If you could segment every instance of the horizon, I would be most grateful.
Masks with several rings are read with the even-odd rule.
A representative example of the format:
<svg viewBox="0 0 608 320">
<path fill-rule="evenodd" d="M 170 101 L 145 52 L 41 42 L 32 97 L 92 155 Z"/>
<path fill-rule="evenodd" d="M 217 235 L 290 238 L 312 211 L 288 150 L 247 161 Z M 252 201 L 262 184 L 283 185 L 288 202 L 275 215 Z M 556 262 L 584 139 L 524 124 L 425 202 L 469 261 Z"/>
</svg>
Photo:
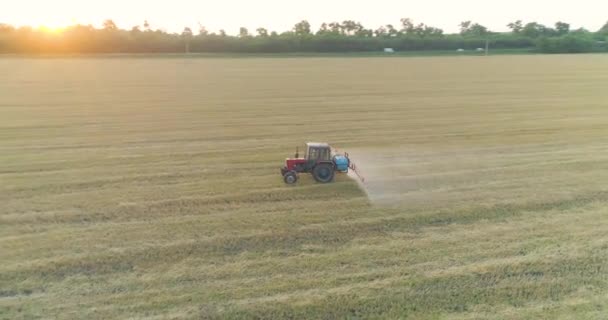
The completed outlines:
<svg viewBox="0 0 608 320">
<path fill-rule="evenodd" d="M 252 31 L 260 27 L 279 32 L 289 31 L 298 21 L 305 20 L 310 22 L 313 31 L 317 31 L 322 22 L 352 20 L 360 22 L 367 28 L 374 29 L 387 24 L 400 25 L 399 18 L 411 18 L 416 23 L 422 23 L 443 29 L 445 33 L 458 33 L 460 22 L 470 20 L 485 26 L 490 30 L 496 32 L 508 32 L 507 24 L 520 19 L 525 23 L 534 21 L 551 27 L 558 21 L 569 23 L 573 29 L 584 28 L 595 32 L 608 20 L 608 16 L 602 16 L 608 9 L 608 3 L 595 0 L 582 0 L 575 3 L 554 3 L 547 0 L 537 1 L 531 4 L 523 0 L 514 0 L 508 3 L 497 3 L 491 4 L 478 0 L 467 0 L 457 3 L 441 0 L 411 5 L 407 2 L 391 0 L 380 0 L 375 2 L 373 7 L 341 0 L 326 4 L 319 0 L 312 0 L 303 5 L 298 5 L 296 10 L 282 2 L 277 0 L 262 0 L 254 3 L 237 0 L 218 3 L 196 2 L 189 0 L 175 0 L 170 5 L 155 3 L 149 3 L 139 0 L 123 3 L 118 0 L 94 1 L 84 4 L 78 1 L 58 0 L 51 3 L 32 0 L 26 0 L 13 4 L 4 10 L 7 18 L 0 18 L 0 23 L 6 23 L 17 27 L 28 26 L 35 28 L 59 29 L 78 24 L 100 27 L 105 19 L 112 19 L 120 29 L 129 29 L 148 21 L 152 29 L 175 33 L 181 32 L 186 26 L 194 30 L 199 30 L 199 23 L 211 32 L 217 32 L 221 29 L 232 35 L 237 34 L 240 27 L 244 27 Z M 32 6 L 39 9 L 35 12 L 31 11 Z"/>
</svg>

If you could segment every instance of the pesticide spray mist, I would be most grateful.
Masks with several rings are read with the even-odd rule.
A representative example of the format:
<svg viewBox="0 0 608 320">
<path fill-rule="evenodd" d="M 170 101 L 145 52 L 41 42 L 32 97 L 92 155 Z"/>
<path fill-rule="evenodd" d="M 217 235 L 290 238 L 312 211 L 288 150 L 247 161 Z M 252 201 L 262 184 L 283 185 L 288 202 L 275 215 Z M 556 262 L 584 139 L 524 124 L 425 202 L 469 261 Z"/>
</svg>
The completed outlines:
<svg viewBox="0 0 608 320">
<path fill-rule="evenodd" d="M 409 208 L 442 208 L 488 202 L 511 202 L 514 197 L 521 198 L 533 195 L 533 191 L 523 187 L 521 181 L 526 181 L 527 185 L 533 185 L 544 177 L 533 178 L 534 174 L 520 165 L 512 165 L 514 159 L 523 164 L 531 154 L 530 164 L 536 163 L 537 151 L 532 148 L 528 150 L 520 147 L 516 150 L 505 147 L 451 148 L 446 147 L 439 149 L 405 148 L 383 149 L 362 149 L 349 151 L 350 155 L 366 182 L 359 182 L 361 189 L 365 191 L 371 203 L 375 205 L 396 205 Z M 355 175 L 353 179 L 358 180 Z"/>
<path fill-rule="evenodd" d="M 369 200 L 374 204 L 385 204 L 383 205 L 397 204 L 403 200 L 407 192 L 415 190 L 415 186 L 409 185 L 407 179 L 401 179 L 400 175 L 407 166 L 402 160 L 396 163 L 394 159 L 398 159 L 395 154 L 384 152 L 378 152 L 378 150 L 366 150 L 360 149 L 349 152 L 350 157 L 357 167 L 360 174 L 363 178 L 364 182 L 352 171 L 348 174 L 358 183 L 360 187 L 366 194 Z"/>
</svg>

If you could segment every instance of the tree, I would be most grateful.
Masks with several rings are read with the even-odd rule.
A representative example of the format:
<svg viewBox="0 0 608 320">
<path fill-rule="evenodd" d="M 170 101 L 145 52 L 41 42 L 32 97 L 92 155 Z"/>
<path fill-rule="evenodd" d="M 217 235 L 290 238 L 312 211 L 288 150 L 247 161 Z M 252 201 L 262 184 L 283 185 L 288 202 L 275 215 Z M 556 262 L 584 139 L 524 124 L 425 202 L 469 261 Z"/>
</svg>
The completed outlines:
<svg viewBox="0 0 608 320">
<path fill-rule="evenodd" d="M 226 37 L 227 35 L 225 30 L 224 29 L 220 29 L 219 31 L 219 35 L 222 37 Z"/>
<path fill-rule="evenodd" d="M 5 33 L 9 32 L 14 31 L 14 27 L 13 27 L 10 25 L 2 23 L 0 23 L 0 33 Z"/>
<path fill-rule="evenodd" d="M 343 33 L 347 35 L 354 35 L 364 29 L 364 27 L 358 22 L 356 22 L 352 20 L 344 20 L 341 25 Z"/>
<path fill-rule="evenodd" d="M 470 21 L 464 21 L 459 24 L 460 29 L 460 33 L 463 35 L 467 34 L 469 32 L 472 22 Z"/>
<path fill-rule="evenodd" d="M 570 32 L 570 24 L 563 22 L 560 21 L 555 24 L 555 30 L 556 30 L 558 35 L 564 35 Z"/>
<path fill-rule="evenodd" d="M 424 26 L 423 36 L 441 36 L 443 35 L 443 31 L 442 29 L 429 26 L 424 25 L 426 26 Z"/>
<path fill-rule="evenodd" d="M 268 37 L 268 33 L 267 29 L 261 27 L 257 29 L 256 30 L 256 31 L 258 35 L 258 36 L 263 37 Z"/>
<path fill-rule="evenodd" d="M 337 22 L 333 22 L 328 25 L 331 32 L 331 33 L 336 34 L 341 34 L 343 33 L 341 24 Z"/>
<path fill-rule="evenodd" d="M 184 39 L 185 45 L 185 52 L 188 53 L 190 52 L 190 43 L 193 36 L 193 33 L 190 27 L 185 27 L 182 33 L 182 38 Z"/>
<path fill-rule="evenodd" d="M 319 29 L 316 34 L 317 35 L 322 35 L 330 33 L 330 31 L 327 23 L 322 23 Z"/>
<path fill-rule="evenodd" d="M 578 53 L 589 52 L 593 51 L 593 45 L 594 41 L 591 37 L 578 35 L 573 33 L 571 33 L 562 37 L 545 37 L 541 38 L 538 42 L 538 48 L 540 52 L 547 53 Z"/>
<path fill-rule="evenodd" d="M 342 22 L 341 27 L 342 32 L 347 35 L 352 35 L 356 31 L 355 22 L 351 20 L 346 20 Z"/>
<path fill-rule="evenodd" d="M 608 22 L 606 22 L 598 31 L 598 33 L 605 34 L 607 34 L 608 36 Z"/>
<path fill-rule="evenodd" d="M 388 33 L 386 28 L 384 26 L 380 26 L 379 28 L 374 31 L 374 35 L 377 37 L 383 37 L 387 36 Z"/>
<path fill-rule="evenodd" d="M 523 28 L 521 33 L 525 36 L 533 38 L 535 38 L 539 37 L 545 33 L 546 27 L 543 25 L 536 22 L 531 22 L 526 24 Z"/>
<path fill-rule="evenodd" d="M 182 37 L 187 38 L 192 38 L 193 34 L 192 30 L 190 29 L 192 28 L 186 27 L 185 27 L 182 33 Z"/>
<path fill-rule="evenodd" d="M 390 37 L 394 37 L 398 35 L 399 33 L 397 29 L 396 30 L 392 24 L 388 24 L 386 25 L 387 35 Z"/>
<path fill-rule="evenodd" d="M 488 34 L 489 33 L 488 29 L 484 26 L 477 23 L 476 23 L 471 26 L 469 31 L 471 35 L 478 36 L 484 36 Z"/>
<path fill-rule="evenodd" d="M 222 29 L 216 34 L 207 35 L 207 31 L 199 22 L 197 31 L 186 27 L 183 32 L 171 33 L 154 27 L 154 31 L 150 30 L 150 24 L 146 21 L 141 25 L 123 30 L 118 28 L 112 20 L 105 20 L 102 27 L 78 25 L 68 27 L 61 37 L 49 37 L 47 33 L 37 31 L 28 27 L 15 28 L 5 24 L 0 24 L 0 53 L 22 53 L 43 52 L 82 53 L 177 52 L 191 51 L 212 52 L 293 52 L 301 51 L 324 52 L 373 51 L 391 47 L 401 51 L 414 50 L 454 50 L 461 47 L 465 48 L 481 46 L 489 32 L 487 28 L 477 23 L 466 21 L 460 24 L 462 35 L 443 35 L 443 30 L 421 23 L 413 24 L 411 19 L 403 18 L 398 25 L 385 25 L 374 30 L 366 29 L 361 23 L 351 20 L 341 22 L 323 23 L 314 37 L 310 32 L 310 24 L 304 20 L 295 25 L 293 29 L 283 33 L 271 32 L 263 27 L 250 31 L 242 27 L 235 36 L 227 35 Z M 535 22 L 524 24 L 519 20 L 508 25 L 514 31 L 509 34 L 497 34 L 491 38 L 497 48 L 516 48 L 527 49 L 538 45 L 542 52 L 573 52 L 608 51 L 608 47 L 604 42 L 608 37 L 608 22 L 597 33 L 583 29 L 573 30 L 567 23 L 557 22 L 554 27 L 547 27 Z"/>
<path fill-rule="evenodd" d="M 303 20 L 295 24 L 295 25 L 293 29 L 294 33 L 299 36 L 310 35 L 311 33 L 311 28 L 310 24 L 307 20 Z"/>
<path fill-rule="evenodd" d="M 374 33 L 374 31 L 370 29 L 367 29 L 363 28 L 361 29 L 356 31 L 355 36 L 362 37 L 373 37 Z"/>
<path fill-rule="evenodd" d="M 489 33 L 488 29 L 484 26 L 477 23 L 473 23 L 470 21 L 465 21 L 460 24 L 461 32 L 460 30 L 461 35 L 470 36 L 484 36 L 488 34 Z"/>
<path fill-rule="evenodd" d="M 401 19 L 400 19 L 402 26 L 401 32 L 409 35 L 414 33 L 415 28 L 413 22 L 410 18 L 403 18 Z"/>
<path fill-rule="evenodd" d="M 575 34 L 573 35 L 585 36 L 590 34 L 590 31 L 582 27 L 571 31 L 570 33 Z"/>
<path fill-rule="evenodd" d="M 507 26 L 511 29 L 513 33 L 518 34 L 523 30 L 523 24 L 522 20 L 517 20 L 517 21 L 510 23 Z"/>
<path fill-rule="evenodd" d="M 208 35 L 209 33 L 209 31 L 205 28 L 207 27 L 203 26 L 200 22 L 198 22 L 199 28 L 199 35 L 204 36 Z"/>
<path fill-rule="evenodd" d="M 109 31 L 114 31 L 118 30 L 117 26 L 112 20 L 108 19 L 103 22 L 103 29 Z"/>
<path fill-rule="evenodd" d="M 424 37 L 425 35 L 425 25 L 422 23 L 421 23 L 414 27 L 413 32 L 416 36 L 420 37 Z"/>
</svg>

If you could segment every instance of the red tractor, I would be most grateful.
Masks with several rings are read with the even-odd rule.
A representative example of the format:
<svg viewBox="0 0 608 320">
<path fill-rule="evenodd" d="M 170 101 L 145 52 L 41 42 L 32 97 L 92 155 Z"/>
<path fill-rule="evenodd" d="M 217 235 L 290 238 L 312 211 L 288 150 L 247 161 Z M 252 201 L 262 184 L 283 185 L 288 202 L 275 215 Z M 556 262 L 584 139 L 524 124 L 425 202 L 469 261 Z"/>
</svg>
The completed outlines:
<svg viewBox="0 0 608 320">
<path fill-rule="evenodd" d="M 313 177 L 317 182 L 324 183 L 328 183 L 333 181 L 336 172 L 343 173 L 348 173 L 349 169 L 353 171 L 360 179 L 363 183 L 364 180 L 357 170 L 356 166 L 351 162 L 347 153 L 339 154 L 326 143 L 316 143 L 310 142 L 306 144 L 306 155 L 301 159 L 298 150 L 296 147 L 296 153 L 294 158 L 287 158 L 285 165 L 281 170 L 282 175 L 285 183 L 289 184 L 293 184 L 297 182 L 299 173 L 311 173 Z"/>
</svg>

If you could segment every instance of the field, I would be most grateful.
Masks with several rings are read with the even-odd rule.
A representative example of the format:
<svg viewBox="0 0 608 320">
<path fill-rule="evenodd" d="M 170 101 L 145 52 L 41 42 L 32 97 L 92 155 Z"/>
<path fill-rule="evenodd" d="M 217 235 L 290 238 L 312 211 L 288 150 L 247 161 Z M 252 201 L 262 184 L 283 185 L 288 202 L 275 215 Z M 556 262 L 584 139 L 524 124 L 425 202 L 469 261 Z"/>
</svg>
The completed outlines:
<svg viewBox="0 0 608 320">
<path fill-rule="evenodd" d="M 392 318 L 453 319 L 602 318 L 608 313 L 608 55 L 550 56 L 494 56 L 492 57 L 171 59 L 155 58 L 0 58 L 0 319 L 221 318 Z M 350 152 L 368 180 L 365 186 L 343 175 L 334 184 L 320 185 L 305 175 L 296 186 L 285 186 L 278 172 L 285 158 L 306 141 L 325 141 Z"/>
</svg>

